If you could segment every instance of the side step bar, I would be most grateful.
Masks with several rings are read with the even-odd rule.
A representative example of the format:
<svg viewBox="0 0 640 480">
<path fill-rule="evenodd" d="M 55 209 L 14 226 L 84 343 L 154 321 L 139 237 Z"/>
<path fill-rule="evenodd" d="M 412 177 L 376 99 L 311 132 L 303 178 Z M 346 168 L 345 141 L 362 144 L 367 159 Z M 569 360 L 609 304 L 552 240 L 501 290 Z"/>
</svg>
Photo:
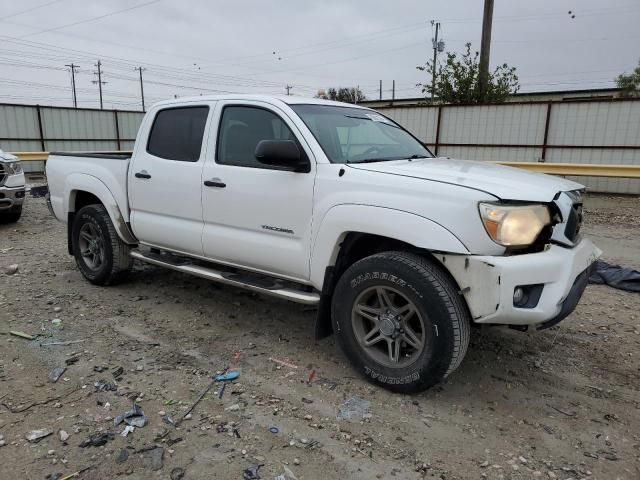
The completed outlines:
<svg viewBox="0 0 640 480">
<path fill-rule="evenodd" d="M 132 258 L 148 263 L 168 268 L 180 272 L 196 276 L 217 282 L 249 290 L 263 294 L 281 298 L 295 302 L 310 305 L 315 305 L 319 303 L 320 299 L 320 294 L 313 292 L 307 292 L 284 287 L 278 288 L 267 288 L 244 281 L 240 281 L 233 278 L 242 276 L 230 275 L 226 272 L 208 267 L 198 265 L 190 264 L 169 263 L 160 259 L 158 255 L 146 255 L 142 252 L 133 250 L 129 253 Z"/>
</svg>

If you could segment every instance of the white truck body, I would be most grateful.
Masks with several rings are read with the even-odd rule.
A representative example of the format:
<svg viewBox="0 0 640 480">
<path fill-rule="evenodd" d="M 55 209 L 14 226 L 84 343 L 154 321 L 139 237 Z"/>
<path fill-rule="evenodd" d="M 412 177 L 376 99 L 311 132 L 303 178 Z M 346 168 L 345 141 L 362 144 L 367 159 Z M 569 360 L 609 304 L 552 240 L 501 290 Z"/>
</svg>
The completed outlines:
<svg viewBox="0 0 640 480">
<path fill-rule="evenodd" d="M 79 208 L 78 198 L 89 193 L 105 206 L 121 240 L 130 246 L 143 246 L 296 283 L 304 293 L 296 300 L 316 304 L 325 291 L 328 268 L 335 267 L 346 239 L 356 233 L 396 241 L 429 255 L 450 273 L 476 324 L 541 325 L 571 312 L 583 291 L 587 269 L 601 252 L 579 233 L 581 214 L 580 185 L 567 180 L 488 163 L 441 158 L 404 158 L 366 163 L 331 162 L 328 135 L 298 112 L 318 106 L 346 108 L 347 128 L 351 117 L 360 125 L 368 119 L 401 129 L 370 109 L 315 99 L 237 95 L 170 100 L 152 106 L 142 122 L 131 157 L 51 155 L 46 165 L 52 211 L 60 221 L 68 221 Z M 272 168 L 257 168 L 223 163 L 216 157 L 222 143 L 240 133 L 256 136 L 229 120 L 228 132 L 220 134 L 222 113 L 233 107 L 253 108 L 274 115 L 289 128 L 308 163 L 306 172 Z M 510 205 L 542 204 L 552 213 L 547 238 L 537 248 L 513 249 L 493 241 L 478 210 L 482 203 Z M 150 135 L 160 111 L 193 107 L 208 107 L 201 146 L 193 161 L 175 161 L 150 153 Z M 514 307 L 514 289 L 520 285 L 541 285 L 536 305 L 523 308 Z M 364 159 L 365 153 L 385 150 L 385 146 L 361 147 L 339 147 L 365 150 L 354 158 Z M 572 238 L 566 238 L 571 221 Z"/>
</svg>

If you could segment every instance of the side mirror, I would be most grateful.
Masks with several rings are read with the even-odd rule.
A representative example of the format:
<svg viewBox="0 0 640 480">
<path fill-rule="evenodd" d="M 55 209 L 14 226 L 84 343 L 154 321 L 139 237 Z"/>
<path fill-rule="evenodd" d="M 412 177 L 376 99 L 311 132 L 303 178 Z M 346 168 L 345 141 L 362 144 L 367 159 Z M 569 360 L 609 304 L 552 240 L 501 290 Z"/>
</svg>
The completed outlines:
<svg viewBox="0 0 640 480">
<path fill-rule="evenodd" d="M 257 144 L 255 152 L 255 158 L 262 164 L 279 167 L 296 172 L 310 172 L 309 164 L 301 154 L 300 150 L 295 142 L 291 140 L 262 140 Z"/>
</svg>

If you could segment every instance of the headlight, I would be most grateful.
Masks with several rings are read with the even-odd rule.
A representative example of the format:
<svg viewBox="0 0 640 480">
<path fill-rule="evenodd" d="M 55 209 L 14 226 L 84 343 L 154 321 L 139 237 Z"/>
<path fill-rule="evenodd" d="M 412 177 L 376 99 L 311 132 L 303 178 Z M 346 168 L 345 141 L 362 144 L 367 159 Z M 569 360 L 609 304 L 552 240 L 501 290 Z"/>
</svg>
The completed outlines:
<svg viewBox="0 0 640 480">
<path fill-rule="evenodd" d="M 527 246 L 533 243 L 544 227 L 550 223 L 550 215 L 547 206 L 538 204 L 513 206 L 488 203 L 479 203 L 479 210 L 485 228 L 490 237 L 497 243 L 504 246 L 518 247 Z"/>
<path fill-rule="evenodd" d="M 9 175 L 19 174 L 23 172 L 21 165 L 19 161 L 17 161 L 13 162 L 5 163 L 5 166 Z"/>
</svg>

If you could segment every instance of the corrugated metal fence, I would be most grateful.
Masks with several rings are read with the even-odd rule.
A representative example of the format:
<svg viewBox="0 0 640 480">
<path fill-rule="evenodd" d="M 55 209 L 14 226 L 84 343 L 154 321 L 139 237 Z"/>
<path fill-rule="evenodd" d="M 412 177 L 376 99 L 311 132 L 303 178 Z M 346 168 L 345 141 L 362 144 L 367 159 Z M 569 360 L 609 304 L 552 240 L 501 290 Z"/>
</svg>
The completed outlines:
<svg viewBox="0 0 640 480">
<path fill-rule="evenodd" d="M 524 102 L 489 105 L 392 106 L 376 108 L 398 122 L 431 147 L 438 155 L 458 158 L 479 160 L 589 164 L 609 164 L 640 165 L 640 99 L 578 101 Z M 590 190 L 611 193 L 640 194 L 640 179 L 588 177 L 580 177 L 575 180 L 588 186 Z"/>
<path fill-rule="evenodd" d="M 8 104 L 0 104 L 0 148 L 5 151 L 104 151 L 131 150 L 140 124 L 144 114 L 142 112 L 109 110 L 78 109 L 59 107 L 32 106 Z M 43 171 L 43 164 L 39 162 L 28 162 L 24 164 L 25 171 Z"/>
</svg>

